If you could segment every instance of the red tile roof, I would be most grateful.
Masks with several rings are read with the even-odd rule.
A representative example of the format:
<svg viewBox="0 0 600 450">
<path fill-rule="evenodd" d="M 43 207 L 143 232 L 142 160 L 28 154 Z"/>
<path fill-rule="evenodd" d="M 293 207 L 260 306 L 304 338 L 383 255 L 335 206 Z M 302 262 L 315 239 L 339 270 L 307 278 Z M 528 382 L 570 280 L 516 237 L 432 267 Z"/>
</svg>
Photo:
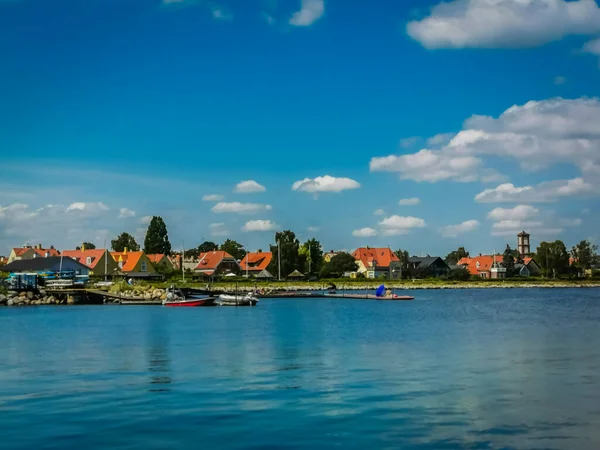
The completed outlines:
<svg viewBox="0 0 600 450">
<path fill-rule="evenodd" d="M 80 263 L 84 264 L 91 269 L 94 269 L 104 254 L 106 250 L 104 249 L 92 249 L 90 250 L 64 250 L 61 254 L 65 257 L 69 257 L 74 259 Z M 87 265 L 87 257 L 91 258 L 91 263 Z"/>
<path fill-rule="evenodd" d="M 154 264 L 160 262 L 165 256 L 165 254 L 147 254 L 147 256 L 152 263 Z"/>
<path fill-rule="evenodd" d="M 123 265 L 120 270 L 124 272 L 130 272 L 134 270 L 140 259 L 144 253 L 141 251 L 130 251 L 126 252 L 111 252 L 111 255 L 118 264 L 120 257 L 123 261 Z"/>
<path fill-rule="evenodd" d="M 18 257 L 25 253 L 29 248 L 25 247 L 23 248 L 13 248 L 13 250 L 16 256 Z"/>
<path fill-rule="evenodd" d="M 357 248 L 352 255 L 356 260 L 360 260 L 365 267 L 370 267 L 372 262 L 377 267 L 389 267 L 391 262 L 399 262 L 399 259 L 391 249 L 387 248 Z"/>
<path fill-rule="evenodd" d="M 47 257 L 60 256 L 60 253 L 55 249 L 34 249 L 34 250 L 39 256 L 43 257 Z"/>
<path fill-rule="evenodd" d="M 271 252 L 258 252 L 254 253 L 250 252 L 244 257 L 240 263 L 242 270 L 244 271 L 248 270 L 250 272 L 260 272 L 268 267 L 272 260 L 273 256 Z"/>
<path fill-rule="evenodd" d="M 489 272 L 494 260 L 493 255 L 483 255 L 479 256 L 470 258 L 466 257 L 458 261 L 457 265 L 462 265 L 466 266 L 469 271 L 472 275 L 477 275 L 483 272 Z M 496 258 L 496 262 L 501 263 L 502 261 L 502 256 L 497 254 Z"/>
<path fill-rule="evenodd" d="M 223 259 L 234 259 L 232 255 L 224 251 L 214 251 L 208 252 L 200 253 L 198 258 L 199 262 L 195 269 L 195 270 L 199 271 L 206 272 L 210 270 L 214 271 L 219 265 Z"/>
</svg>

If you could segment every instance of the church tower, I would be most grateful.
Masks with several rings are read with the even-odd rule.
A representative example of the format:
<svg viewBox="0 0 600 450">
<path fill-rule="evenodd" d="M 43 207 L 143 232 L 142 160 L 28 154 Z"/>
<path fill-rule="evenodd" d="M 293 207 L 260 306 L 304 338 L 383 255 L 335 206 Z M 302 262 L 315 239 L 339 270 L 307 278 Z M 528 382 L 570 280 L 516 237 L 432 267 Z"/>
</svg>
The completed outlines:
<svg viewBox="0 0 600 450">
<path fill-rule="evenodd" d="M 521 258 L 524 258 L 529 256 L 531 252 L 530 249 L 530 234 L 523 231 L 517 235 L 518 238 L 517 249 Z"/>
</svg>

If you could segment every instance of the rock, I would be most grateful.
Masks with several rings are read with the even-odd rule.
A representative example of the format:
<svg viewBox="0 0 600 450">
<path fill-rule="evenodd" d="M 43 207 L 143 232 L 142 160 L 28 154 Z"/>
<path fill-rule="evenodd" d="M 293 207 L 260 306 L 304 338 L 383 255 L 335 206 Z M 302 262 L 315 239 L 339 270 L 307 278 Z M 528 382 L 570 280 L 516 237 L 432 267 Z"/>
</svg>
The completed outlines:
<svg viewBox="0 0 600 450">
<path fill-rule="evenodd" d="M 152 294 L 151 293 L 148 293 L 144 294 L 144 299 L 149 300 L 153 299 L 152 298 Z"/>
<path fill-rule="evenodd" d="M 11 290 L 10 292 L 9 290 L 7 294 L 9 298 L 12 298 L 18 296 L 18 292 L 14 291 Z"/>
<path fill-rule="evenodd" d="M 8 299 L 5 295 L 1 294 L 0 295 L 0 304 L 4 304 L 6 303 Z"/>
<path fill-rule="evenodd" d="M 12 299 L 8 299 L 7 302 L 7 306 L 12 306 L 14 305 L 14 301 Z"/>
<path fill-rule="evenodd" d="M 30 300 L 32 300 L 34 297 L 34 293 L 30 291 L 29 290 L 26 294 L 27 298 Z"/>
<path fill-rule="evenodd" d="M 68 296 L 67 299 L 66 303 L 69 305 L 71 305 L 75 304 L 75 301 L 73 297 L 72 296 Z"/>
<path fill-rule="evenodd" d="M 46 297 L 46 291 L 44 290 L 40 290 L 39 293 L 40 296 L 42 297 Z"/>
<path fill-rule="evenodd" d="M 19 293 L 19 297 L 25 297 L 27 296 L 27 292 L 23 291 Z"/>
<path fill-rule="evenodd" d="M 23 304 L 28 305 L 29 305 L 33 302 L 30 301 L 32 300 L 27 299 L 23 300 Z"/>
<path fill-rule="evenodd" d="M 32 304 L 37 305 L 41 305 L 42 303 L 40 300 L 36 300 L 32 302 Z"/>
<path fill-rule="evenodd" d="M 160 300 L 166 300 L 167 296 L 167 295 L 163 293 L 160 297 Z"/>
</svg>

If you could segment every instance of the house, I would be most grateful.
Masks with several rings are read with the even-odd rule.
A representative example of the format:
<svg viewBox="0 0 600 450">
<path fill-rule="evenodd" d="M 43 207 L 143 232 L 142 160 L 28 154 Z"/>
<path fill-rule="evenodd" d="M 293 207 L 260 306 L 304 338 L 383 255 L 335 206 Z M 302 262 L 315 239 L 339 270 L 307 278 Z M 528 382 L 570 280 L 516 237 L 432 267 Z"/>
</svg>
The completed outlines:
<svg viewBox="0 0 600 450">
<path fill-rule="evenodd" d="M 109 275 L 118 271 L 119 267 L 116 261 L 111 256 L 107 249 L 87 249 L 83 248 L 80 250 L 63 250 L 62 255 L 66 258 L 70 258 L 87 266 L 90 269 L 89 276 L 102 276 Z"/>
<path fill-rule="evenodd" d="M 4 265 L 8 263 L 8 257 L 4 256 L 0 256 L 0 265 Z"/>
<path fill-rule="evenodd" d="M 85 265 L 71 258 L 56 256 L 51 256 L 47 257 L 44 257 L 16 260 L 2 267 L 3 271 L 14 273 L 56 273 L 72 271 L 77 275 L 81 275 L 85 276 L 89 275 L 89 268 Z"/>
<path fill-rule="evenodd" d="M 268 281 L 270 281 L 274 279 L 274 276 L 266 269 L 264 269 L 264 270 L 257 274 L 256 277 L 257 280 Z"/>
<path fill-rule="evenodd" d="M 264 270 L 269 266 L 271 262 L 273 257 L 272 252 L 249 252 L 245 256 L 240 263 L 241 270 L 244 274 L 247 273 L 250 275 L 256 275 L 260 273 Z"/>
<path fill-rule="evenodd" d="M 462 266 L 466 268 L 470 273 L 472 275 L 478 276 L 485 279 L 491 279 L 491 269 L 494 262 L 494 257 L 491 255 L 480 255 L 476 257 L 465 257 L 460 259 L 457 263 L 458 266 Z M 496 258 L 502 258 L 502 256 L 496 256 Z"/>
<path fill-rule="evenodd" d="M 127 248 L 122 252 L 111 252 L 111 255 L 117 264 L 118 266 L 118 271 L 125 273 L 128 277 L 137 278 L 153 278 L 151 277 L 157 273 L 155 269 L 147 255 L 142 251 L 128 251 Z"/>
<path fill-rule="evenodd" d="M 528 275 L 522 275 L 525 276 L 540 276 L 542 272 L 541 268 L 537 262 L 531 257 L 527 257 L 523 259 L 523 264 L 527 269 Z M 515 267 L 516 269 L 516 264 Z"/>
<path fill-rule="evenodd" d="M 218 277 L 228 275 L 228 274 L 241 275 L 242 271 L 240 265 L 234 257 L 225 251 L 212 251 L 208 252 L 200 253 L 198 260 L 199 260 L 194 270 L 195 275 L 203 277 Z"/>
<path fill-rule="evenodd" d="M 330 252 L 324 253 L 323 258 L 326 263 L 332 262 L 331 261 L 331 259 L 338 254 L 342 252 L 338 252 L 331 250 Z"/>
<path fill-rule="evenodd" d="M 427 278 L 428 277 L 440 277 L 447 276 L 451 269 L 443 259 L 439 257 L 417 257 L 413 256 L 408 259 L 409 268 L 414 272 L 418 272 L 420 276 Z"/>
<path fill-rule="evenodd" d="M 529 277 L 531 274 L 529 270 L 525 264 L 517 263 L 514 267 L 515 271 L 517 275 L 525 277 Z"/>
<path fill-rule="evenodd" d="M 170 258 L 165 254 L 148 254 L 147 256 L 150 261 L 155 268 L 155 269 L 161 267 L 166 270 L 171 270 L 169 271 L 175 270 L 175 266 Z"/>
<path fill-rule="evenodd" d="M 19 248 L 13 248 L 8 258 L 8 263 L 18 260 L 32 259 L 39 257 L 45 257 L 60 256 L 60 254 L 57 250 L 52 247 L 49 249 L 44 249 L 41 244 L 34 246 L 26 246 Z"/>
<path fill-rule="evenodd" d="M 288 275 L 287 279 L 290 280 L 300 281 L 300 280 L 304 279 L 304 274 L 297 270 L 294 270 L 293 272 Z"/>
<path fill-rule="evenodd" d="M 367 278 L 373 279 L 383 277 L 387 279 L 400 279 L 401 275 L 401 264 L 399 259 L 391 249 L 387 248 L 374 248 L 367 247 L 356 249 L 352 254 L 358 266 L 357 274 L 362 274 Z"/>
</svg>

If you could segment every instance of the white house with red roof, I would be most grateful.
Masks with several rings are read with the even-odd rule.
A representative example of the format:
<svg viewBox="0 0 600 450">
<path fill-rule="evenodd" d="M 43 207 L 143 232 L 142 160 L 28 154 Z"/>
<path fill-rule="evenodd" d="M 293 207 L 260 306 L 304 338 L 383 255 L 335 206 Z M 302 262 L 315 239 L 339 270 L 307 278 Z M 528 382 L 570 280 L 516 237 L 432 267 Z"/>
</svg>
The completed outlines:
<svg viewBox="0 0 600 450">
<path fill-rule="evenodd" d="M 358 266 L 357 274 L 362 274 L 367 278 L 372 279 L 384 277 L 390 280 L 400 279 L 401 275 L 401 264 L 399 259 L 395 253 L 389 248 L 375 248 L 366 247 L 356 249 L 352 254 Z"/>
<path fill-rule="evenodd" d="M 219 277 L 231 274 L 238 275 L 238 276 L 242 274 L 241 266 L 235 258 L 227 252 L 223 251 L 213 251 L 201 253 L 198 258 L 199 261 L 194 270 L 195 275 L 203 277 Z"/>
</svg>

